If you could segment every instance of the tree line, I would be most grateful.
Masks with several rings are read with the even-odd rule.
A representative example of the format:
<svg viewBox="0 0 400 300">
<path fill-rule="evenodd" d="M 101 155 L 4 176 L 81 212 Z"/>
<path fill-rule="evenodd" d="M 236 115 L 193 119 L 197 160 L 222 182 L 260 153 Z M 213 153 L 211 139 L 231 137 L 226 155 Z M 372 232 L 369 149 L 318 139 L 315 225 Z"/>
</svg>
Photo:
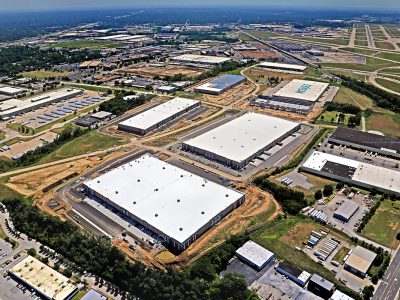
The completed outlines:
<svg viewBox="0 0 400 300">
<path fill-rule="evenodd" d="M 0 76 L 14 76 L 22 72 L 43 69 L 50 69 L 55 65 L 67 63 L 76 63 L 88 60 L 96 59 L 102 57 L 99 51 L 95 50 L 81 49 L 77 51 L 66 49 L 58 50 L 50 48 L 48 49 L 40 49 L 39 47 L 23 46 L 16 45 L 8 47 L 0 48 Z"/>
<path fill-rule="evenodd" d="M 341 79 L 343 85 L 355 91 L 367 96 L 372 99 L 376 106 L 396 112 L 400 112 L 400 96 L 390 93 L 378 88 L 371 84 L 361 81 L 342 75 L 338 75 Z"/>
<path fill-rule="evenodd" d="M 115 96 L 111 99 L 100 104 L 99 109 L 102 111 L 106 111 L 118 116 L 122 115 L 127 111 L 131 109 L 140 105 L 144 104 L 146 100 L 150 99 L 153 95 L 146 95 L 142 94 L 136 98 L 133 98 L 128 100 L 124 100 L 124 96 L 135 95 L 135 93 L 121 90 L 123 91 L 116 91 Z"/>
<path fill-rule="evenodd" d="M 223 266 L 231 256 L 235 249 L 236 245 L 240 245 L 241 240 L 232 240 L 207 257 L 212 263 L 212 271 L 207 274 L 201 270 L 204 260 L 200 260 L 192 266 L 181 271 L 168 267 L 165 271 L 148 268 L 139 262 L 133 263 L 127 260 L 125 255 L 110 243 L 98 237 L 81 232 L 71 221 L 62 221 L 57 217 L 49 215 L 26 203 L 20 198 L 7 199 L 3 202 L 8 209 L 15 228 L 51 248 L 74 264 L 74 268 L 79 271 L 86 271 L 94 274 L 118 286 L 123 292 L 125 299 L 147 299 L 152 300 L 173 299 L 223 300 L 227 299 L 238 300 L 258 299 L 256 295 L 248 290 L 243 278 L 236 274 L 227 275 L 220 279 L 216 274 Z"/>
</svg>

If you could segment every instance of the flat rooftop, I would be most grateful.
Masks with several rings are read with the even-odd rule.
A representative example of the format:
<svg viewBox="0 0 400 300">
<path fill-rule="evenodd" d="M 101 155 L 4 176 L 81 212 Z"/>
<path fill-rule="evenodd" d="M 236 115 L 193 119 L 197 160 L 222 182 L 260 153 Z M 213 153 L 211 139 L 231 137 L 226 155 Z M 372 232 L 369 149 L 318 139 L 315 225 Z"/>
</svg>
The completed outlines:
<svg viewBox="0 0 400 300">
<path fill-rule="evenodd" d="M 271 62 L 263 62 L 259 64 L 260 67 L 265 68 L 272 68 L 277 69 L 288 70 L 305 71 L 307 68 L 307 66 L 294 64 L 290 64 Z"/>
<path fill-rule="evenodd" d="M 236 250 L 236 254 L 246 259 L 255 265 L 259 268 L 260 268 L 275 255 L 270 251 L 252 241 L 247 241 L 243 246 Z"/>
<path fill-rule="evenodd" d="M 358 209 L 359 207 L 359 206 L 356 202 L 349 200 L 345 200 L 345 202 L 341 204 L 337 210 L 335 212 L 336 215 L 339 215 L 347 219 L 350 219 Z"/>
<path fill-rule="evenodd" d="M 310 281 L 311 281 L 322 287 L 326 290 L 330 291 L 334 288 L 334 284 L 331 282 L 327 280 L 316 274 L 313 274 L 310 279 Z"/>
<path fill-rule="evenodd" d="M 215 92 L 220 92 L 245 80 L 246 79 L 244 76 L 227 74 L 209 82 L 199 86 L 195 89 L 200 90 L 207 90 Z"/>
<path fill-rule="evenodd" d="M 38 105 L 44 106 L 53 102 L 60 98 L 65 97 L 72 97 L 78 93 L 82 93 L 82 90 L 76 89 L 63 88 L 63 89 L 45 93 L 40 95 L 21 100 L 19 99 L 11 99 L 1 102 L 0 103 L 0 115 L 5 114 L 11 114 L 13 113 L 18 114 L 22 110 L 28 109 L 31 107 Z"/>
<path fill-rule="evenodd" d="M 214 64 L 221 64 L 223 63 L 231 60 L 231 58 L 213 56 L 201 55 L 185 54 L 172 58 L 172 60 L 191 63 L 189 62 L 195 63 Z"/>
<path fill-rule="evenodd" d="M 156 106 L 143 112 L 136 115 L 118 124 L 122 125 L 140 129 L 145 130 L 152 127 L 154 125 L 159 123 L 192 106 L 196 105 L 200 101 L 191 99 L 177 97 L 171 100 Z"/>
<path fill-rule="evenodd" d="M 330 296 L 329 300 L 354 300 L 354 298 L 352 298 L 343 293 L 338 290 L 335 290 L 335 291 L 331 297 Z"/>
<path fill-rule="evenodd" d="M 256 113 L 246 113 L 246 114 L 196 137 L 184 142 L 187 145 L 201 149 L 221 156 L 236 162 L 242 162 L 280 138 L 295 128 L 300 124 L 291 121 Z"/>
<path fill-rule="evenodd" d="M 363 273 L 367 273 L 368 270 L 377 255 L 377 254 L 360 246 L 357 246 L 349 256 L 345 263 L 355 269 Z"/>
<path fill-rule="evenodd" d="M 347 128 L 340 126 L 335 130 L 329 138 L 345 142 L 372 148 L 383 150 L 391 151 L 395 153 L 400 153 L 400 139 L 375 134 L 361 131 Z"/>
<path fill-rule="evenodd" d="M 218 214 L 243 197 L 243 193 L 225 187 L 165 162 L 153 156 L 147 154 L 83 184 L 95 191 L 163 233 L 181 243 L 185 241 L 213 219 Z"/>
<path fill-rule="evenodd" d="M 318 151 L 314 151 L 302 166 L 317 171 L 329 173 L 350 179 L 357 182 L 367 184 L 371 186 L 379 187 L 393 192 L 400 193 L 400 172 L 396 170 L 365 163 L 350 159 Z M 327 171 L 326 163 L 330 164 L 334 163 L 338 166 L 342 166 L 342 168 L 330 169 Z M 350 170 L 352 174 L 343 173 L 343 170 Z"/>
<path fill-rule="evenodd" d="M 59 300 L 63 300 L 73 293 L 78 288 L 72 284 L 68 278 L 31 256 L 28 256 L 9 270 L 12 274 L 32 287 L 50 299 Z"/>
<path fill-rule="evenodd" d="M 293 98 L 312 102 L 316 102 L 330 85 L 327 83 L 312 81 L 294 79 L 291 81 L 276 92 L 274 94 L 275 97 Z"/>
<path fill-rule="evenodd" d="M 0 94 L 9 94 L 9 95 L 21 93 L 25 91 L 25 89 L 19 88 L 8 86 L 0 86 Z"/>
</svg>

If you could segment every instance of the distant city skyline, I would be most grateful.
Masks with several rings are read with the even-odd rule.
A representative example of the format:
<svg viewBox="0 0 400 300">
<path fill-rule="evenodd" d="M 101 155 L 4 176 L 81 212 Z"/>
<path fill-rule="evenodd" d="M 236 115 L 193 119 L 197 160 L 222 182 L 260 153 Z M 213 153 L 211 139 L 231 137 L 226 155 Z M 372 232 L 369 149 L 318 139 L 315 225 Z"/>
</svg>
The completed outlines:
<svg viewBox="0 0 400 300">
<path fill-rule="evenodd" d="M 192 1 L 176 0 L 171 1 L 155 0 L 148 1 L 138 0 L 73 0 L 0 0 L 0 12 L 3 10 L 46 10 L 69 9 L 87 9 L 129 7 L 166 7 L 170 6 L 177 7 L 204 6 L 224 6 L 228 7 L 237 6 L 244 6 L 244 2 L 239 0 L 221 0 L 217 1 L 213 0 Z M 352 8 L 367 9 L 378 8 L 382 10 L 395 9 L 400 9 L 400 1 L 396 0 L 384 0 L 380 1 L 372 0 L 354 0 L 350 1 L 346 0 L 327 0 L 323 1 L 313 0 L 304 0 L 300 2 L 297 0 L 287 0 L 278 2 L 270 0 L 250 0 L 245 2 L 247 7 L 254 6 L 275 6 L 296 8 L 309 7 L 324 9 L 325 8 L 345 9 Z"/>
</svg>

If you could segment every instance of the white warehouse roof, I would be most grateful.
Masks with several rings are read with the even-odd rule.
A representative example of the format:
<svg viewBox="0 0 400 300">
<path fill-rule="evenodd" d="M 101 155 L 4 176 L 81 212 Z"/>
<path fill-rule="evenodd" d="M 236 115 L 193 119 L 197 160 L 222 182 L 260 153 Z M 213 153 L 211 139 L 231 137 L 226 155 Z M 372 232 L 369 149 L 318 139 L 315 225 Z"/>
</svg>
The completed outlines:
<svg viewBox="0 0 400 300">
<path fill-rule="evenodd" d="M 368 270 L 372 264 L 377 254 L 371 251 L 360 246 L 357 246 L 350 255 L 346 261 L 345 264 L 361 272 L 366 274 Z"/>
<path fill-rule="evenodd" d="M 335 291 L 331 297 L 330 296 L 329 300 L 354 300 L 354 298 L 352 298 L 343 293 L 338 290 L 335 290 Z"/>
<path fill-rule="evenodd" d="M 303 71 L 307 69 L 307 66 L 294 64 L 290 64 L 271 62 L 263 62 L 259 64 L 260 67 L 267 68 L 276 68 L 284 70 L 290 70 Z"/>
<path fill-rule="evenodd" d="M 247 241 L 243 246 L 236 250 L 236 254 L 241 257 L 247 260 L 258 267 L 259 269 L 263 267 L 274 255 L 272 252 L 252 241 Z"/>
<path fill-rule="evenodd" d="M 314 102 L 317 101 L 329 86 L 329 84 L 327 83 L 294 79 L 275 93 L 274 96 L 278 97 L 291 98 Z"/>
<path fill-rule="evenodd" d="M 143 112 L 136 115 L 120 123 L 122 125 L 134 128 L 145 130 L 171 117 L 180 112 L 185 110 L 190 107 L 198 103 L 200 101 L 191 99 L 176 97 L 176 98 L 161 104 Z"/>
<path fill-rule="evenodd" d="M 113 170 L 85 183 L 85 185 L 138 218 L 170 237 L 181 243 L 185 242 L 189 238 L 221 212 L 244 196 L 241 192 L 230 189 L 160 160 L 153 156 L 146 154 Z"/>
<path fill-rule="evenodd" d="M 12 274 L 41 293 L 49 299 L 60 300 L 68 299 L 77 288 L 68 278 L 31 256 L 28 256 L 9 270 Z"/>
<path fill-rule="evenodd" d="M 187 145 L 201 149 L 237 162 L 242 162 L 280 138 L 290 131 L 296 128 L 300 124 L 294 122 L 278 118 L 256 113 L 247 113 L 231 121 L 209 131 L 201 135 L 184 142 Z"/>
<path fill-rule="evenodd" d="M 0 86 L 0 94 L 12 95 L 16 95 L 25 91 L 27 90 L 25 89 L 19 88 L 8 86 Z"/>
<path fill-rule="evenodd" d="M 221 64 L 223 63 L 231 60 L 230 58 L 213 56 L 185 54 L 172 58 L 172 60 L 177 61 L 192 63 L 217 64 Z"/>
<path fill-rule="evenodd" d="M 400 193 L 400 172 L 396 170 L 365 163 L 350 159 L 318 151 L 314 151 L 302 166 L 306 168 L 317 171 L 321 171 L 327 162 L 331 162 L 348 167 L 355 168 L 354 174 L 350 176 L 353 181 L 384 189 L 398 193 Z M 335 175 L 343 176 L 344 174 L 337 174 Z"/>
</svg>

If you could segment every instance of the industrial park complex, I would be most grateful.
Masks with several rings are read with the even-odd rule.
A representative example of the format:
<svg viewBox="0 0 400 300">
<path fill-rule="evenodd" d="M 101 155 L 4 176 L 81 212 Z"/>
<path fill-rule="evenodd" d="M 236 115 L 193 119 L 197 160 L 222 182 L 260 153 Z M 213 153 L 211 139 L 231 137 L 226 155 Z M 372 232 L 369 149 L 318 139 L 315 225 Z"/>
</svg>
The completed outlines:
<svg viewBox="0 0 400 300">
<path fill-rule="evenodd" d="M 363 25 L 358 17 L 352 21 L 334 20 L 331 26 L 303 26 L 299 23 L 246 24 L 245 19 L 225 24 L 164 24 L 155 23 L 118 25 L 131 17 L 142 18 L 147 12 L 107 17 L 110 23 L 100 21 L 58 31 L 55 27 L 47 34 L 18 41 L 24 48 L 60 57 L 60 62 L 32 67 L 18 64 L 18 71 L 0 77 L 0 265 L 0 299 L 22 300 L 121 299 L 173 298 L 224 299 L 242 289 L 260 299 L 359 300 L 378 290 L 371 300 L 394 300 L 400 261 L 399 241 L 400 147 L 398 120 L 398 99 L 376 86 L 383 76 L 377 67 L 369 73 L 371 56 L 362 54 L 371 46 L 371 31 L 394 37 L 395 30 L 376 24 Z M 388 64 L 400 45 L 390 42 L 395 48 L 386 53 L 376 44 L 374 58 Z M 339 72 L 337 65 L 357 66 L 361 73 Z M 368 45 L 358 49 L 354 40 L 361 31 Z M 54 231 L 63 230 L 66 239 L 49 237 L 54 225 Z M 162 284 L 172 289 L 148 296 Z M 143 273 L 145 280 L 138 277 L 121 275 Z M 91 245 L 82 250 L 74 244 Z M 136 294 L 132 287 L 144 289 Z M 15 209 L 26 205 L 33 209 Z M 23 229 L 32 229 L 28 237 Z M 365 84 L 359 81 L 370 76 Z"/>
</svg>

